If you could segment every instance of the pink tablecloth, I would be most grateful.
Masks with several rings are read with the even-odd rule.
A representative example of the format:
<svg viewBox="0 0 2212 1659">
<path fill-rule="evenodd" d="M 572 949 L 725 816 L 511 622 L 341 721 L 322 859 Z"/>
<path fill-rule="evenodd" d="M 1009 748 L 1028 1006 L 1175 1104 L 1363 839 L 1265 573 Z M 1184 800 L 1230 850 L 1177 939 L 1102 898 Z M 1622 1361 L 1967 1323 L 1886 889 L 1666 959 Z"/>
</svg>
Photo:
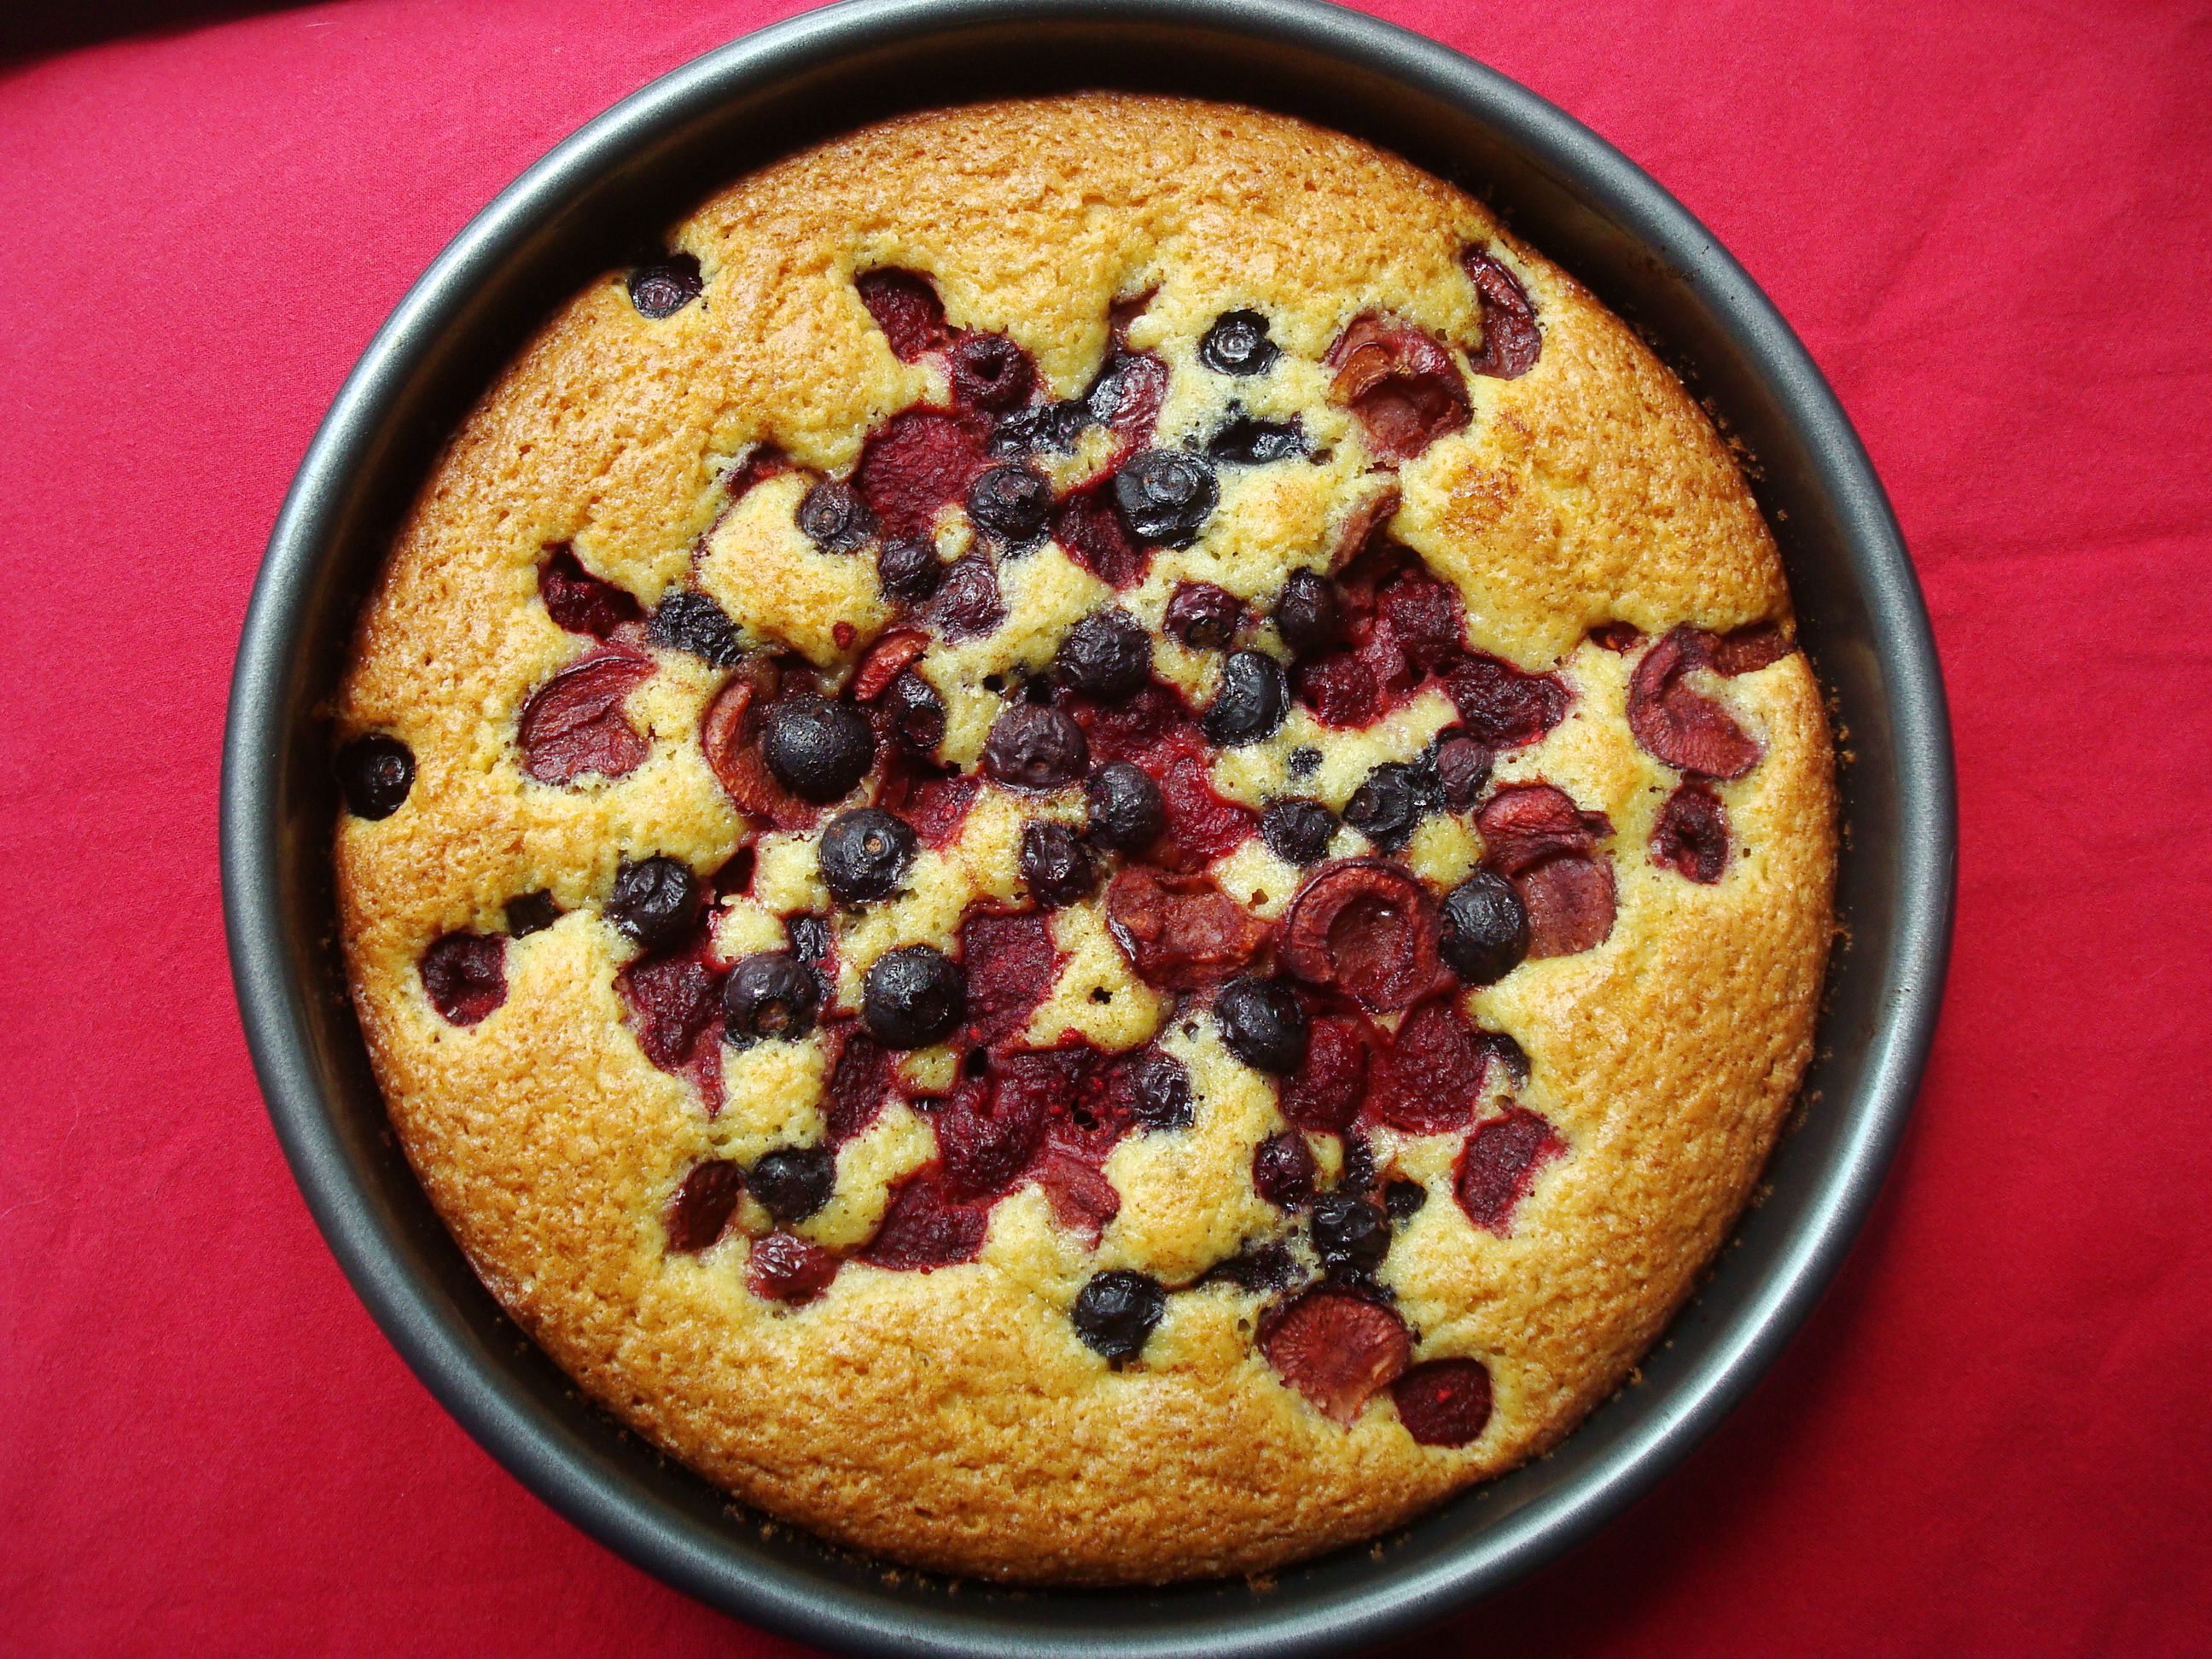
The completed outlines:
<svg viewBox="0 0 2212 1659">
<path fill-rule="evenodd" d="M 1958 951 L 1936 1058 L 1904 1155 L 1842 1281 L 1755 1398 L 1678 1477 L 1597 1541 L 1459 1624 L 1453 1644 L 1484 1654 L 2201 1653 L 2212 1640 L 2212 21 L 2200 3 L 1680 5 L 1656 0 L 1541 6 L 1451 3 L 1388 9 L 1559 101 L 1657 174 L 1745 260 L 1832 377 L 1891 488 L 1929 592 L 1955 708 L 1966 832 Z M 318 1238 L 281 1161 L 248 1069 L 224 967 L 214 845 L 219 732 L 236 627 L 287 478 L 340 379 L 406 285 L 477 207 L 556 139 L 653 75 L 781 12 L 746 0 L 687 8 L 580 0 L 363 0 L 85 50 L 0 78 L 0 1646 L 15 1651 L 795 1652 L 692 1604 L 591 1544 L 495 1467 L 437 1407 L 374 1329 Z"/>
</svg>

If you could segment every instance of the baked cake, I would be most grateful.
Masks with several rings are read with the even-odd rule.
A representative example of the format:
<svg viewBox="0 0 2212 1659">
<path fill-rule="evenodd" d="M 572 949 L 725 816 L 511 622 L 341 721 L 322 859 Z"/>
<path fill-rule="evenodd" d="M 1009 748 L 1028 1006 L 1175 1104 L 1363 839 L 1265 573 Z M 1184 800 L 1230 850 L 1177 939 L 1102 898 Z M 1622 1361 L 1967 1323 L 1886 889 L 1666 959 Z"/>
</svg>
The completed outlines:
<svg viewBox="0 0 2212 1659">
<path fill-rule="evenodd" d="M 1636 335 L 1471 198 L 1386 153 L 1277 114 L 1188 101 L 1099 94 L 941 111 L 870 128 L 746 176 L 674 228 L 665 255 L 599 279 L 558 313 L 470 416 L 434 469 L 365 611 L 337 709 L 342 933 L 361 1021 L 406 1154 L 485 1284 L 586 1391 L 659 1446 L 768 1514 L 897 1562 L 1009 1581 L 1105 1583 L 1250 1572 L 1366 1537 L 1545 1450 L 1631 1375 L 1748 1199 L 1811 1054 L 1836 862 L 1832 744 L 1771 538 L 1723 440 Z"/>
</svg>

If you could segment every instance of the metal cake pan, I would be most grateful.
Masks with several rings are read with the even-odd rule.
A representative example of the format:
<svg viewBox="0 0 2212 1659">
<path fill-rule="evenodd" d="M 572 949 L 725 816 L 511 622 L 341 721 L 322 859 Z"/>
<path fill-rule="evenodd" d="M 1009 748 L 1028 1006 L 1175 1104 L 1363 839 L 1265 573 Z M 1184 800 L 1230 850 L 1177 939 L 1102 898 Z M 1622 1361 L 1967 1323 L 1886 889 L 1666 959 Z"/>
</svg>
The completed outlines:
<svg viewBox="0 0 2212 1659">
<path fill-rule="evenodd" d="M 957 1655 L 1276 1656 L 1342 1651 L 1421 1627 L 1527 1574 L 1621 1512 L 1683 1459 L 1752 1389 L 1841 1265 L 1903 1131 L 1936 1018 L 1952 917 L 1957 819 L 1944 693 L 1922 598 L 1883 489 L 1829 386 L 1772 305 L 1707 231 L 1637 166 L 1560 111 L 1498 73 L 1416 34 L 1312 0 L 859 0 L 778 24 L 697 59 L 619 103 L 533 165 L 465 228 L 406 295 L 346 381 L 307 452 L 275 526 L 241 635 L 228 714 L 222 811 L 223 880 L 232 963 L 246 1033 L 278 1138 L 329 1244 L 379 1324 L 437 1398 L 509 1470 L 561 1513 L 633 1562 L 717 1607 L 803 1640 L 854 1652 Z M 434 1212 L 395 1144 L 343 988 L 328 852 L 336 799 L 320 708 L 336 685 L 354 614 L 442 439 L 554 305 L 741 172 L 809 142 L 899 111 L 987 97 L 1091 87 L 1141 88 L 1243 100 L 1304 116 L 1389 148 L 1477 194 L 1641 331 L 1753 458 L 1753 485 L 1781 542 L 1807 647 L 1850 737 L 1838 901 L 1849 941 L 1833 966 L 1809 1109 L 1774 1154 L 1770 1188 L 1641 1375 L 1547 1458 L 1443 1504 L 1387 1540 L 1283 1571 L 1263 1589 L 1240 1581 L 1112 1592 L 1018 1592 L 897 1574 L 750 1516 L 591 1406 L 501 1312 Z"/>
</svg>

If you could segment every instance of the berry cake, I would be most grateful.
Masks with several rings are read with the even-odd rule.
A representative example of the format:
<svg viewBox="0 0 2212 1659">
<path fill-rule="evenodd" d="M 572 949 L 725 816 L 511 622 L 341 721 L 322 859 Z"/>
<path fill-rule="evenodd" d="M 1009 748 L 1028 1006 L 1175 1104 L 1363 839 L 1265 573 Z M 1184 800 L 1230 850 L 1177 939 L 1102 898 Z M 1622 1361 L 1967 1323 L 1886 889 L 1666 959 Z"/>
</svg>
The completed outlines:
<svg viewBox="0 0 2212 1659">
<path fill-rule="evenodd" d="M 1366 1537 L 1547 1449 L 1630 1376 L 1748 1199 L 1808 1061 L 1833 915 L 1833 757 L 1771 538 L 1723 441 L 1636 336 L 1471 199 L 1388 154 L 1275 114 L 1174 100 L 1092 95 L 948 110 L 876 126 L 752 173 L 676 227 L 664 257 L 605 276 L 561 310 L 465 422 L 411 514 L 363 618 L 338 703 L 337 864 L 352 988 L 394 1125 L 434 1203 L 500 1301 L 590 1395 L 668 1452 L 769 1514 L 900 1563 L 1012 1581 L 1109 1583 L 1250 1572 Z"/>
</svg>

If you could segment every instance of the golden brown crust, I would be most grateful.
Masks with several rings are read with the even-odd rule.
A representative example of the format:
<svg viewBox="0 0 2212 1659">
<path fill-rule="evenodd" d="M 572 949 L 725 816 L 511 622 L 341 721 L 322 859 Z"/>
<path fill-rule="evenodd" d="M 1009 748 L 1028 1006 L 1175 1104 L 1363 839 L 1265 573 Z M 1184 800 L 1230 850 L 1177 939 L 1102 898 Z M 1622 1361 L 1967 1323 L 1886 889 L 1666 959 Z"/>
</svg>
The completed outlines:
<svg viewBox="0 0 2212 1659">
<path fill-rule="evenodd" d="M 1833 762 L 1818 686 L 1798 653 L 1728 681 L 1720 695 L 1765 752 L 1747 776 L 1717 786 L 1738 845 L 1717 884 L 1692 884 L 1652 862 L 1650 827 L 1677 775 L 1631 738 L 1623 708 L 1636 662 L 1585 638 L 1600 623 L 1724 629 L 1788 618 L 1779 557 L 1728 452 L 1680 386 L 1620 322 L 1466 197 L 1393 157 L 1288 118 L 1227 106 L 1102 94 L 945 112 L 875 127 L 752 174 L 703 206 L 674 236 L 704 267 L 705 299 L 659 322 L 641 317 L 611 274 L 556 315 L 467 421 L 416 507 L 362 622 L 338 725 L 402 737 L 418 769 L 404 809 L 340 824 L 336 854 L 354 994 L 395 1124 L 431 1198 L 489 1285 L 552 1356 L 619 1416 L 744 1498 L 836 1540 L 928 1568 L 1036 1582 L 1147 1581 L 1260 1570 L 1376 1532 L 1552 1444 L 1620 1383 L 1682 1301 L 1749 1194 L 1808 1061 L 1832 913 Z M 1264 308 L 1287 367 L 1247 396 L 1257 414 L 1302 410 L 1329 461 L 1225 482 L 1221 528 L 1124 599 L 1152 626 L 1177 572 L 1264 597 L 1294 565 L 1327 564 L 1333 532 L 1378 487 L 1349 419 L 1328 426 L 1324 353 L 1353 317 L 1381 309 L 1462 343 L 1482 331 L 1462 250 L 1498 250 L 1538 307 L 1542 356 L 1518 380 L 1473 378 L 1471 422 L 1401 469 L 1393 532 L 1460 590 L 1474 647 L 1560 676 L 1576 696 L 1564 723 L 1499 761 L 1500 781 L 1545 779 L 1610 818 L 1619 919 L 1595 950 L 1526 964 L 1466 1006 L 1535 1059 L 1520 1099 L 1565 1139 L 1502 1237 L 1472 1224 L 1449 1193 L 1455 1137 L 1384 1134 L 1379 1154 L 1430 1189 L 1383 1270 L 1423 1358 L 1478 1356 L 1494 1378 L 1495 1415 L 1464 1450 L 1416 1445 L 1383 1395 L 1345 1430 L 1286 1388 L 1252 1343 L 1262 1299 L 1224 1287 L 1176 1294 L 1140 1364 L 1115 1371 L 1072 1334 L 1067 1307 L 1091 1272 L 1125 1265 L 1188 1279 L 1270 1222 L 1249 1179 L 1250 1147 L 1280 1123 L 1271 1091 L 1197 1021 L 1176 1037 L 1202 1100 L 1191 1130 L 1124 1142 L 1108 1165 L 1124 1206 L 1091 1250 L 1030 1186 L 999 1204 L 981 1261 L 917 1274 L 849 1264 L 819 1300 L 787 1310 L 747 1291 L 744 1229 L 696 1257 L 665 1249 L 663 1202 L 690 1163 L 820 1134 L 821 1048 L 770 1043 L 730 1062 L 730 1107 L 710 1121 L 690 1083 L 648 1062 L 626 1023 L 616 975 L 635 952 L 599 915 L 625 854 L 665 853 L 710 873 L 751 833 L 702 755 L 697 726 L 722 672 L 672 652 L 629 706 L 651 758 L 623 779 L 549 788 L 521 774 L 514 731 L 525 697 L 584 647 L 536 600 L 538 563 L 556 543 L 649 605 L 691 570 L 731 459 L 767 443 L 811 470 L 848 470 L 868 429 L 943 386 L 892 355 L 853 289 L 855 271 L 891 264 L 929 274 L 957 325 L 1011 334 L 1059 398 L 1079 393 L 1105 354 L 1109 302 L 1157 287 L 1133 338 L 1175 366 L 1162 434 L 1214 418 L 1191 355 L 1208 319 L 1237 305 Z M 886 621 L 872 585 L 788 532 L 796 480 L 757 489 L 716 532 L 698 579 L 753 635 L 838 670 Z M 1105 589 L 1049 546 L 1007 578 L 1010 623 L 985 641 L 933 647 L 925 666 L 952 705 L 946 751 L 972 763 L 994 708 L 983 676 L 1036 666 Z M 1013 808 L 988 797 L 924 884 L 840 939 L 848 965 L 903 939 L 942 939 L 971 897 L 1015 898 Z M 1072 965 L 1036 1029 L 1075 1027 L 1107 1048 L 1144 1041 L 1162 1010 L 1082 906 L 1054 923 Z M 507 1000 L 475 1026 L 448 1024 L 425 998 L 417 962 L 441 933 L 498 928 L 507 900 L 545 888 L 569 915 L 506 948 Z M 839 1199 L 802 1231 L 837 1249 L 866 1239 L 890 1179 L 930 1157 L 930 1123 L 899 1104 L 841 1153 Z M 774 945 L 779 914 L 822 905 L 804 845 L 763 836 L 756 889 L 717 924 L 726 956 Z M 1371 763 L 1414 752 L 1450 714 L 1434 693 L 1330 754 L 1308 787 L 1339 809 Z M 1279 782 L 1291 738 L 1216 757 L 1215 787 L 1255 805 Z M 1471 828 L 1437 823 L 1407 855 L 1422 875 L 1449 882 L 1481 855 Z M 1217 873 L 1278 890 L 1290 873 L 1254 845 Z M 1197 693 L 1216 668 L 1165 647 L 1161 672 Z"/>
</svg>

